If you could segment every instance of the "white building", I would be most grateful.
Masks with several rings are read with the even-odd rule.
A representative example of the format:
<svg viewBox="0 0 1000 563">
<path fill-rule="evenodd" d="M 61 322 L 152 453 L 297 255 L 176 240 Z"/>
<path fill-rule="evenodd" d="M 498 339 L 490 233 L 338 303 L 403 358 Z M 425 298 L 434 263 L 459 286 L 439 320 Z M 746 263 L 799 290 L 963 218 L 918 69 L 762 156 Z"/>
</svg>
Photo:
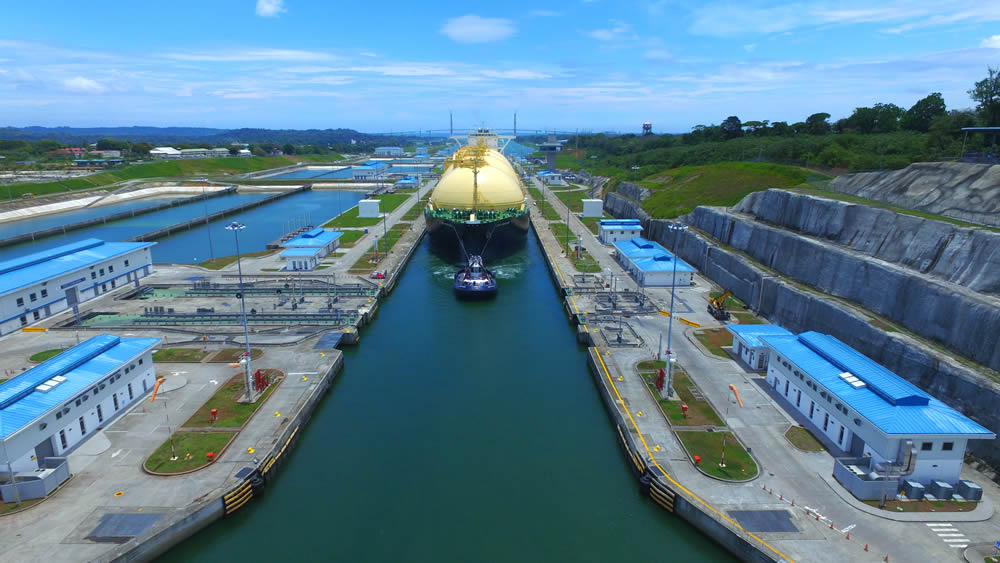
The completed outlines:
<svg viewBox="0 0 1000 563">
<path fill-rule="evenodd" d="M 764 324 L 734 325 L 728 324 L 724 326 L 733 336 L 732 350 L 738 356 L 752 369 L 758 371 L 766 370 L 771 348 L 760 339 L 765 336 L 794 336 L 791 332 L 781 326 Z"/>
<path fill-rule="evenodd" d="M 635 237 L 627 241 L 618 241 L 614 243 L 617 253 L 618 261 L 635 280 L 639 285 L 654 287 L 689 286 L 693 282 L 694 268 L 678 258 L 658 244 L 641 237 Z"/>
<path fill-rule="evenodd" d="M 603 200 L 599 199 L 582 199 L 583 210 L 582 217 L 603 217 Z"/>
<path fill-rule="evenodd" d="M 150 151 L 150 156 L 153 158 L 174 159 L 181 158 L 181 151 L 172 147 L 156 147 Z"/>
<path fill-rule="evenodd" d="M 834 477 L 857 497 L 863 499 L 880 498 L 884 491 L 891 498 L 905 484 L 924 484 L 928 490 L 944 490 L 947 499 L 953 486 L 962 489 L 960 474 L 968 441 L 972 439 L 996 439 L 993 433 L 831 336 L 814 332 L 808 332 L 795 336 L 761 336 L 761 340 L 770 348 L 766 381 L 789 409 L 799 413 L 813 433 L 824 439 L 835 458 Z"/>
<path fill-rule="evenodd" d="M 352 179 L 357 180 L 375 180 L 384 178 L 385 174 L 388 169 L 388 163 L 372 161 L 362 165 L 356 166 L 352 168 Z"/>
<path fill-rule="evenodd" d="M 279 257 L 286 261 L 285 271 L 311 271 L 316 269 L 320 262 L 322 252 L 320 248 L 290 248 L 281 252 Z"/>
<path fill-rule="evenodd" d="M 286 260 L 286 270 L 313 270 L 318 266 L 321 259 L 327 256 L 339 247 L 341 232 L 327 231 L 320 226 L 299 235 L 281 244 L 286 249 L 279 256 Z"/>
<path fill-rule="evenodd" d="M 0 480 L 7 484 L 0 486 L 4 501 L 12 501 L 15 495 L 9 478 L 11 471 L 21 483 L 17 486 L 22 499 L 44 497 L 69 476 L 69 468 L 65 456 L 104 427 L 153 388 L 156 378 L 152 358 L 153 349 L 160 342 L 160 338 L 126 338 L 106 334 L 91 338 L 51 359 L 20 374 L 0 385 L 0 437 L 4 447 L 0 449 Z"/>
<path fill-rule="evenodd" d="M 549 185 L 566 185 L 561 174 L 546 170 L 540 170 L 536 175 L 539 180 L 544 184 Z"/>
<path fill-rule="evenodd" d="M 390 157 L 403 156 L 404 153 L 402 148 L 398 146 L 385 146 L 381 147 L 377 147 L 375 150 L 375 157 Z"/>
<path fill-rule="evenodd" d="M 0 335 L 6 334 L 67 309 L 76 309 L 78 304 L 129 283 L 138 287 L 140 278 L 147 276 L 153 271 L 150 249 L 156 243 L 106 242 L 92 238 L 9 260 L 0 263 Z"/>
<path fill-rule="evenodd" d="M 359 201 L 359 218 L 375 218 L 380 217 L 380 200 L 376 199 L 365 199 Z"/>
<path fill-rule="evenodd" d="M 642 231 L 642 227 L 638 219 L 602 219 L 599 223 L 599 227 L 598 238 L 602 244 L 612 244 L 618 241 L 627 241 L 640 236 Z"/>
</svg>

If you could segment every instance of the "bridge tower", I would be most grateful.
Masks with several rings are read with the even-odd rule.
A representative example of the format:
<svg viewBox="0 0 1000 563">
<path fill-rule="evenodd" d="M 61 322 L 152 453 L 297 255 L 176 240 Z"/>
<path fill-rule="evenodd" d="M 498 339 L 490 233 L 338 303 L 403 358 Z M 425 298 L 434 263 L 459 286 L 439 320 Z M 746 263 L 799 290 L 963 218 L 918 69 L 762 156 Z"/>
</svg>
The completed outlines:
<svg viewBox="0 0 1000 563">
<path fill-rule="evenodd" d="M 547 162 L 546 169 L 551 172 L 556 172 L 556 159 L 557 155 L 562 149 L 562 142 L 557 140 L 555 134 L 549 134 L 546 142 L 539 144 L 539 150 L 546 155 Z"/>
</svg>

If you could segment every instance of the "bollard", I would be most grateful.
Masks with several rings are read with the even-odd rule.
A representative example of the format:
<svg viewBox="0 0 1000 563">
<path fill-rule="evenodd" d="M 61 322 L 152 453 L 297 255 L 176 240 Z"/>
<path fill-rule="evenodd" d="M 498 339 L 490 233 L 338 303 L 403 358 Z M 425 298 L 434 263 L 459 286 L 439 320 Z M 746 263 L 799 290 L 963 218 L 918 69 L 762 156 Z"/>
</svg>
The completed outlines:
<svg viewBox="0 0 1000 563">
<path fill-rule="evenodd" d="M 816 517 L 815 518 L 817 522 L 819 519 L 819 513 L 816 513 Z"/>
<path fill-rule="evenodd" d="M 779 500 L 783 500 L 783 495 L 779 495 Z"/>
<path fill-rule="evenodd" d="M 869 551 L 868 544 L 866 543 L 864 547 L 864 551 L 867 552 Z"/>
<path fill-rule="evenodd" d="M 767 489 L 766 485 L 762 485 L 762 489 L 764 490 L 768 490 Z"/>
<path fill-rule="evenodd" d="M 889 559 L 887 554 L 884 559 L 884 562 L 887 563 L 889 562 Z"/>
<path fill-rule="evenodd" d="M 850 540 L 850 534 L 848 531 L 845 538 L 846 540 Z"/>
<path fill-rule="evenodd" d="M 791 506 L 794 507 L 795 505 L 795 503 L 793 499 L 791 502 Z"/>
<path fill-rule="evenodd" d="M 829 527 L 829 529 L 833 529 L 833 525 L 831 520 L 830 522 Z"/>
</svg>

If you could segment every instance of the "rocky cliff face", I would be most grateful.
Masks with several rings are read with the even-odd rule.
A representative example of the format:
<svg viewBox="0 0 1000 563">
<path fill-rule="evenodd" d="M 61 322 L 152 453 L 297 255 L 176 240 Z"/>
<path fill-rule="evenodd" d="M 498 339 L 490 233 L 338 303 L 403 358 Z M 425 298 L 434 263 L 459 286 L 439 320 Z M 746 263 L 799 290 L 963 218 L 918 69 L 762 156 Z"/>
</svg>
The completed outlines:
<svg viewBox="0 0 1000 563">
<path fill-rule="evenodd" d="M 617 192 L 627 198 L 635 201 L 640 202 L 651 194 L 650 190 L 641 186 L 627 182 L 622 182 L 618 185 Z"/>
<path fill-rule="evenodd" d="M 930 349 L 904 333 L 886 331 L 874 326 L 863 312 L 822 294 L 784 281 L 777 271 L 835 295 L 841 294 L 891 318 L 897 315 L 901 324 L 950 339 L 951 345 L 985 364 L 997 365 L 1000 355 L 996 352 L 1000 323 L 994 298 L 971 291 L 982 287 L 996 293 L 995 252 L 981 248 L 995 243 L 991 233 L 967 232 L 947 224 L 914 218 L 918 222 L 891 212 L 811 197 L 774 190 L 749 196 L 735 208 L 800 233 L 789 232 L 726 210 L 699 208 L 684 220 L 703 229 L 734 250 L 721 247 L 718 242 L 689 230 L 675 238 L 668 221 L 649 219 L 637 202 L 616 194 L 608 194 L 604 209 L 618 218 L 641 218 L 646 237 L 672 249 L 704 275 L 731 291 L 769 320 L 794 332 L 813 330 L 831 334 L 1000 435 L 1000 386 L 972 367 Z M 994 466 L 1000 465 L 1000 441 L 970 441 L 970 451 Z M 759 266 L 735 250 L 744 252 L 774 271 Z M 985 261 L 980 265 L 968 263 L 976 260 Z"/>
<path fill-rule="evenodd" d="M 983 293 L 1000 294 L 1000 233 L 981 229 L 962 228 L 943 222 L 898 213 L 888 210 L 774 189 L 750 194 L 734 207 L 734 211 L 749 214 L 767 223 L 832 242 L 858 252 L 949 282 L 958 284 Z"/>
<path fill-rule="evenodd" d="M 904 207 L 991 226 L 1000 226 L 1000 165 L 956 163 L 916 163 L 898 171 L 857 173 L 839 176 L 830 183 L 830 188 L 840 192 Z"/>
</svg>

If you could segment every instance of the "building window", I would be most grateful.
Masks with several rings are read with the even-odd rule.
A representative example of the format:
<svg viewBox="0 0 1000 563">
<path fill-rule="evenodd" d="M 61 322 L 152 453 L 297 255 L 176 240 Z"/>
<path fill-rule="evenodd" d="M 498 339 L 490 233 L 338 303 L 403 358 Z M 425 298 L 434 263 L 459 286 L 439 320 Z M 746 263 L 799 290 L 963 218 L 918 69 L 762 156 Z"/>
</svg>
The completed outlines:
<svg viewBox="0 0 1000 563">
<path fill-rule="evenodd" d="M 76 398 L 75 405 L 79 407 L 81 404 L 81 400 Z"/>
<path fill-rule="evenodd" d="M 97 277 L 95 272 L 91 271 L 90 273 L 91 279 L 96 279 L 96 277 Z"/>
<path fill-rule="evenodd" d="M 838 440 L 838 444 L 842 443 L 844 438 L 845 430 L 846 429 L 842 426 L 841 426 L 839 431 Z"/>
<path fill-rule="evenodd" d="M 22 316 L 19 318 L 21 326 L 24 326 L 28 324 L 27 318 L 26 316 Z"/>
<path fill-rule="evenodd" d="M 829 415 L 828 413 L 824 413 L 824 419 L 823 428 L 824 432 L 827 431 L 829 424 Z"/>
<path fill-rule="evenodd" d="M 111 286 L 113 290 L 116 286 L 116 280 L 111 280 Z"/>
<path fill-rule="evenodd" d="M 127 267 L 129 266 L 129 260 L 127 259 L 125 260 L 124 261 L 124 266 Z"/>
<path fill-rule="evenodd" d="M 33 311 L 33 319 L 37 321 L 38 320 L 40 319 L 40 313 L 37 309 L 36 311 Z"/>
<path fill-rule="evenodd" d="M 113 394 L 113 404 L 116 412 L 119 408 L 119 403 L 118 399 L 117 394 Z"/>
<path fill-rule="evenodd" d="M 786 380 L 785 382 L 784 389 L 784 394 L 787 398 L 788 395 L 789 389 L 789 381 Z"/>
<path fill-rule="evenodd" d="M 798 390 L 797 392 L 796 407 L 799 407 L 801 403 L 801 399 L 802 393 L 801 395 L 801 390 Z"/>
<path fill-rule="evenodd" d="M 105 272 L 104 268 L 102 268 L 99 270 L 99 274 L 102 276 L 106 275 L 105 274 Z"/>
<path fill-rule="evenodd" d="M 31 302 L 33 302 L 37 301 L 37 294 L 35 293 L 31 293 L 29 296 Z"/>
<path fill-rule="evenodd" d="M 113 265 L 109 265 L 108 267 L 108 271 L 109 273 L 113 273 L 114 269 L 113 270 Z"/>
<path fill-rule="evenodd" d="M 57 420 L 62 418 L 62 413 L 61 411 L 56 413 L 55 417 Z"/>
<path fill-rule="evenodd" d="M 103 423 L 103 419 L 104 419 L 102 410 L 101 405 L 98 405 L 97 408 L 98 421 Z"/>
<path fill-rule="evenodd" d="M 107 290 L 107 286 L 106 284 L 102 284 L 102 291 L 106 292 Z"/>
<path fill-rule="evenodd" d="M 127 387 L 129 399 L 130 401 L 133 400 L 134 396 L 132 387 L 131 383 L 128 383 Z"/>
<path fill-rule="evenodd" d="M 42 289 L 40 292 L 41 297 L 43 298 L 47 298 L 48 294 L 48 293 L 47 289 Z"/>
<path fill-rule="evenodd" d="M 23 297 L 19 297 L 16 301 L 16 306 L 20 307 L 24 306 L 24 299 Z"/>
<path fill-rule="evenodd" d="M 944 442 L 942 445 L 942 450 L 945 451 L 952 451 L 953 449 L 954 443 L 952 442 Z"/>
<path fill-rule="evenodd" d="M 60 437 L 60 441 L 62 449 L 65 450 L 68 446 L 67 440 L 65 434 L 64 430 L 60 430 L 59 435 Z"/>
<path fill-rule="evenodd" d="M 83 416 L 82 416 L 78 419 L 81 432 L 82 434 L 86 434 L 86 428 L 85 421 Z"/>
<path fill-rule="evenodd" d="M 138 361 L 138 364 L 142 365 L 141 364 L 143 363 L 143 359 L 141 357 Z"/>
<path fill-rule="evenodd" d="M 923 442 L 921 445 L 921 450 L 924 451 L 928 451 L 932 450 L 932 447 L 933 443 L 931 442 Z"/>
</svg>

